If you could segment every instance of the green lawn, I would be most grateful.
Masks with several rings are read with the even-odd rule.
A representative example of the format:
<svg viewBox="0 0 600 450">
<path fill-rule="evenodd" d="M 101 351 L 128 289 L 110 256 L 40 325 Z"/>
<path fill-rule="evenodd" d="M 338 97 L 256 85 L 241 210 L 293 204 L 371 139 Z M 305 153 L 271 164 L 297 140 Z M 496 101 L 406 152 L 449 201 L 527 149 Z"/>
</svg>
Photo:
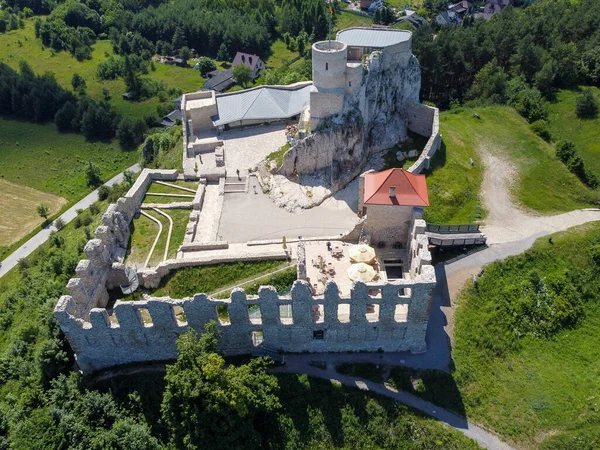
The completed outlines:
<svg viewBox="0 0 600 450">
<path fill-rule="evenodd" d="M 370 27 L 373 23 L 372 19 L 368 17 L 365 17 L 350 13 L 343 10 L 337 11 L 337 16 L 335 24 L 332 27 L 332 40 L 337 31 L 352 27 Z"/>
<path fill-rule="evenodd" d="M 553 239 L 540 238 L 527 253 L 490 265 L 479 279 L 478 289 L 468 286 L 460 297 L 455 319 L 454 363 L 456 368 L 455 376 L 469 419 L 480 422 L 525 448 L 536 448 L 547 438 L 544 448 L 591 449 L 600 446 L 600 311 L 600 224 L 586 225 L 553 235 Z M 557 317 L 580 310 L 571 303 L 580 296 L 583 309 L 574 325 L 561 327 L 548 336 L 530 331 L 542 329 Z M 562 297 L 555 297 L 554 291 L 569 288 Z M 548 298 L 553 302 L 550 312 L 544 313 Z M 541 283 L 540 288 L 521 288 Z M 533 319 L 541 314 L 541 319 Z"/>
<path fill-rule="evenodd" d="M 126 260 L 129 265 L 135 264 L 141 267 L 144 263 L 155 239 L 159 229 L 157 223 L 146 217 L 141 214 L 138 218 L 133 220 L 131 226 L 132 230 L 130 246 L 130 252 L 127 256 Z M 164 209 L 162 211 L 169 215 L 173 221 L 173 229 L 171 237 L 167 259 L 176 258 L 178 247 L 182 244 L 189 218 L 190 210 L 178 209 Z M 154 266 L 163 261 L 164 254 L 169 228 L 169 222 L 167 218 L 152 210 L 143 210 L 148 214 L 158 219 L 162 224 L 162 232 L 153 253 L 149 263 L 150 267 Z"/>
<path fill-rule="evenodd" d="M 151 295 L 160 296 L 169 296 L 173 298 L 180 298 L 192 296 L 199 293 L 212 293 L 229 287 L 250 279 L 263 275 L 281 268 L 288 264 L 281 261 L 260 261 L 256 262 L 241 262 L 184 268 L 172 272 L 163 279 L 158 289 Z M 269 284 L 262 282 L 258 284 Z"/>
<path fill-rule="evenodd" d="M 546 214 L 563 212 L 579 208 L 593 207 L 600 194 L 588 189 L 555 157 L 554 147 L 536 136 L 529 128 L 527 123 L 512 108 L 495 106 L 482 108 L 443 112 L 440 118 L 440 127 L 444 142 L 441 150 L 434 158 L 432 170 L 428 177 L 428 183 L 431 206 L 425 210 L 426 219 L 433 223 L 461 223 L 473 222 L 476 218 L 476 210 L 479 203 L 479 191 L 483 175 L 482 164 L 478 151 L 484 149 L 508 161 L 518 169 L 519 175 L 511 190 L 517 202 L 537 212 Z M 469 158 L 474 158 L 474 167 L 470 167 Z M 473 112 L 479 113 L 480 119 L 473 118 Z"/>
<path fill-rule="evenodd" d="M 196 192 L 191 192 L 169 186 L 167 186 L 153 182 L 147 191 L 147 193 L 157 193 L 176 194 L 188 196 L 189 195 L 194 196 Z M 150 195 L 146 195 L 141 203 L 157 203 L 161 204 L 177 202 L 191 202 L 194 197 L 171 197 Z M 198 186 L 198 182 L 187 181 L 183 180 L 175 180 L 177 181 L 167 183 L 187 188 L 196 191 Z"/>
<path fill-rule="evenodd" d="M 85 166 L 90 159 L 100 167 L 102 180 L 106 181 L 136 162 L 140 155 L 135 151 L 122 151 L 116 141 L 108 143 L 99 142 L 89 143 L 82 135 L 71 133 L 58 133 L 52 123 L 44 125 L 0 118 L 0 178 L 18 184 L 22 184 L 46 192 L 64 197 L 69 201 L 69 205 L 82 198 L 93 189 L 86 185 L 85 176 Z"/>
<path fill-rule="evenodd" d="M 581 119 L 576 116 L 575 111 L 576 100 L 580 93 L 576 91 L 561 91 L 558 92 L 556 101 L 549 104 L 549 108 L 550 112 L 548 121 L 553 138 L 556 141 L 563 139 L 569 140 L 575 143 L 577 151 L 584 161 L 587 168 L 600 177 L 600 115 L 595 119 Z M 600 89 L 593 87 L 591 89 L 594 93 L 600 103 Z"/>
<path fill-rule="evenodd" d="M 266 66 L 273 69 L 277 69 L 285 65 L 289 64 L 292 60 L 298 56 L 298 52 L 293 52 L 287 49 L 285 42 L 281 39 L 277 39 L 279 40 L 274 41 L 270 49 L 270 54 L 265 62 Z"/>
<path fill-rule="evenodd" d="M 108 88 L 111 95 L 111 102 L 118 111 L 128 116 L 141 118 L 146 114 L 156 112 L 156 106 L 161 102 L 155 97 L 142 102 L 134 102 L 123 100 L 121 94 L 125 92 L 125 85 L 122 79 L 111 81 L 98 81 L 95 76 L 98 63 L 114 54 L 109 40 L 99 40 L 93 47 L 92 59 L 81 62 L 77 61 L 69 52 L 55 52 L 50 49 L 43 47 L 40 40 L 35 38 L 34 27 L 35 18 L 25 20 L 25 28 L 11 31 L 0 35 L 0 61 L 5 63 L 12 67 L 17 69 L 21 60 L 27 61 L 36 73 L 51 72 L 55 74 L 57 81 L 67 89 L 71 89 L 71 79 L 74 73 L 78 73 L 86 80 L 88 93 L 94 98 L 99 100 L 103 99 L 102 88 Z M 200 89 L 205 82 L 196 70 L 165 65 L 155 62 L 156 72 L 149 72 L 148 76 L 154 79 L 163 81 L 170 87 L 180 88 L 184 93 Z"/>
</svg>

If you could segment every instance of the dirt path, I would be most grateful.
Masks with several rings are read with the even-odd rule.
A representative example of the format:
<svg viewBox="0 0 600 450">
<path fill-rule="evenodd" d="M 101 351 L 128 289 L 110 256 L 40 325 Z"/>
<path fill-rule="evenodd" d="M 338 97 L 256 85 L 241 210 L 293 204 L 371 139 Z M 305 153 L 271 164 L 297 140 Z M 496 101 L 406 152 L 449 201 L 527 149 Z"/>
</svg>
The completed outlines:
<svg viewBox="0 0 600 450">
<path fill-rule="evenodd" d="M 510 182 L 517 174 L 517 170 L 504 160 L 493 154 L 486 147 L 480 147 L 479 152 L 484 162 L 485 168 L 481 192 L 482 201 L 489 214 L 481 231 L 487 236 L 489 245 L 499 244 L 517 241 L 534 236 L 541 236 L 563 230 L 592 221 L 600 220 L 600 209 L 584 209 L 556 215 L 544 216 L 516 207 L 510 194 Z"/>
</svg>

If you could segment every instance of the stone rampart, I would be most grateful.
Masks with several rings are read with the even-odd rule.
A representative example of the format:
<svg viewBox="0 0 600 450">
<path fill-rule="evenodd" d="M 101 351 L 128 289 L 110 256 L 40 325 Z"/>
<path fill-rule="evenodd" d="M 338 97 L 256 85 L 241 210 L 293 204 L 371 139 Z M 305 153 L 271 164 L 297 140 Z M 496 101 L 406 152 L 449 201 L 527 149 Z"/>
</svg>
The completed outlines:
<svg viewBox="0 0 600 450">
<path fill-rule="evenodd" d="M 408 125 L 409 130 L 423 136 L 429 136 L 429 139 L 417 161 L 415 161 L 407 171 L 414 173 L 421 173 L 423 169 L 429 169 L 430 165 L 431 159 L 441 146 L 442 137 L 439 131 L 439 109 L 422 104 L 410 103 L 408 113 L 409 120 Z"/>
<path fill-rule="evenodd" d="M 72 311 L 77 318 L 87 319 L 91 309 L 97 307 L 105 307 L 109 300 L 107 289 L 122 284 L 127 281 L 123 267 L 119 260 L 125 253 L 130 235 L 129 225 L 140 206 L 146 192 L 153 179 L 175 181 L 178 175 L 176 170 L 154 170 L 144 169 L 128 192 L 114 204 L 109 205 L 102 217 L 102 225 L 95 230 L 95 238 L 88 241 L 84 248 L 87 259 L 79 261 L 76 270 L 77 277 L 70 279 L 67 285 L 67 289 L 72 300 Z"/>
<path fill-rule="evenodd" d="M 323 296 L 313 297 L 309 284 L 303 281 L 296 281 L 289 296 L 279 296 L 273 287 L 261 287 L 258 296 L 247 296 L 243 290 L 235 289 L 227 300 L 212 299 L 203 294 L 180 300 L 157 298 L 141 302 L 115 302 L 113 321 L 104 308 L 94 308 L 85 320 L 78 316 L 74 300 L 69 296 L 61 297 L 55 310 L 55 315 L 76 354 L 78 363 L 83 371 L 89 372 L 117 365 L 146 361 L 169 360 L 177 357 L 176 338 L 190 327 L 201 333 L 207 321 L 216 320 L 222 333 L 220 344 L 223 351 L 230 355 L 249 354 L 257 343 L 261 342 L 270 347 L 289 352 L 392 351 L 410 351 L 414 353 L 426 351 L 425 335 L 435 280 L 433 266 L 423 266 L 415 280 L 399 280 L 392 283 L 356 283 L 348 299 L 340 297 L 336 283 L 328 282 Z M 219 321 L 217 306 L 227 307 L 229 322 Z M 340 319 L 338 305 L 349 305 L 349 320 Z M 408 308 L 408 315 L 400 318 L 396 313 L 397 305 Z M 249 314 L 249 307 L 258 308 L 261 314 Z M 376 310 L 376 315 L 366 312 Z M 291 304 L 291 319 L 288 313 Z"/>
</svg>

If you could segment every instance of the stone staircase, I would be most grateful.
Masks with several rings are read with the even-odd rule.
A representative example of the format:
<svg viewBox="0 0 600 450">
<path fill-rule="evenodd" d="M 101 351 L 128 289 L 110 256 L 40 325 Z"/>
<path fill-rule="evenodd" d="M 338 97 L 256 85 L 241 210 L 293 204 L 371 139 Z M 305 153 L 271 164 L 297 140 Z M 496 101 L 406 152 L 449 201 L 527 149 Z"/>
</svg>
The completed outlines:
<svg viewBox="0 0 600 450">
<path fill-rule="evenodd" d="M 225 182 L 224 189 L 224 193 L 248 193 L 248 177 L 239 177 L 235 176 L 233 177 L 226 177 Z"/>
</svg>

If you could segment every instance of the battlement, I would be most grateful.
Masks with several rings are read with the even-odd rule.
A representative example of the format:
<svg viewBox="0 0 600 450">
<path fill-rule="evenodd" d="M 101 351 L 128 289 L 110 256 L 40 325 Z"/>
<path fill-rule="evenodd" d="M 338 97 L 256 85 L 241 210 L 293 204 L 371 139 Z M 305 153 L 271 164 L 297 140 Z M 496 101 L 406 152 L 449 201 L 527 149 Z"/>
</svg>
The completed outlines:
<svg viewBox="0 0 600 450">
<path fill-rule="evenodd" d="M 287 352 L 362 351 L 403 351 L 422 352 L 426 350 L 425 335 L 436 276 L 432 266 L 423 266 L 416 278 L 384 283 L 356 283 L 349 297 L 341 297 L 334 282 L 328 283 L 322 296 L 312 296 L 309 283 L 296 281 L 289 296 L 280 296 L 273 287 L 261 287 L 257 296 L 249 296 L 241 289 L 234 290 L 229 299 L 219 300 L 200 294 L 184 299 L 156 298 L 138 302 L 116 302 L 111 316 L 104 308 L 92 309 L 87 320 L 78 317 L 76 304 L 70 296 L 61 296 L 54 313 L 77 356 L 78 363 L 83 371 L 92 371 L 116 365 L 144 361 L 176 359 L 177 355 L 176 338 L 190 327 L 201 333 L 207 321 L 216 321 L 222 333 L 221 349 L 229 355 L 249 354 L 254 347 L 263 344 Z"/>
</svg>

